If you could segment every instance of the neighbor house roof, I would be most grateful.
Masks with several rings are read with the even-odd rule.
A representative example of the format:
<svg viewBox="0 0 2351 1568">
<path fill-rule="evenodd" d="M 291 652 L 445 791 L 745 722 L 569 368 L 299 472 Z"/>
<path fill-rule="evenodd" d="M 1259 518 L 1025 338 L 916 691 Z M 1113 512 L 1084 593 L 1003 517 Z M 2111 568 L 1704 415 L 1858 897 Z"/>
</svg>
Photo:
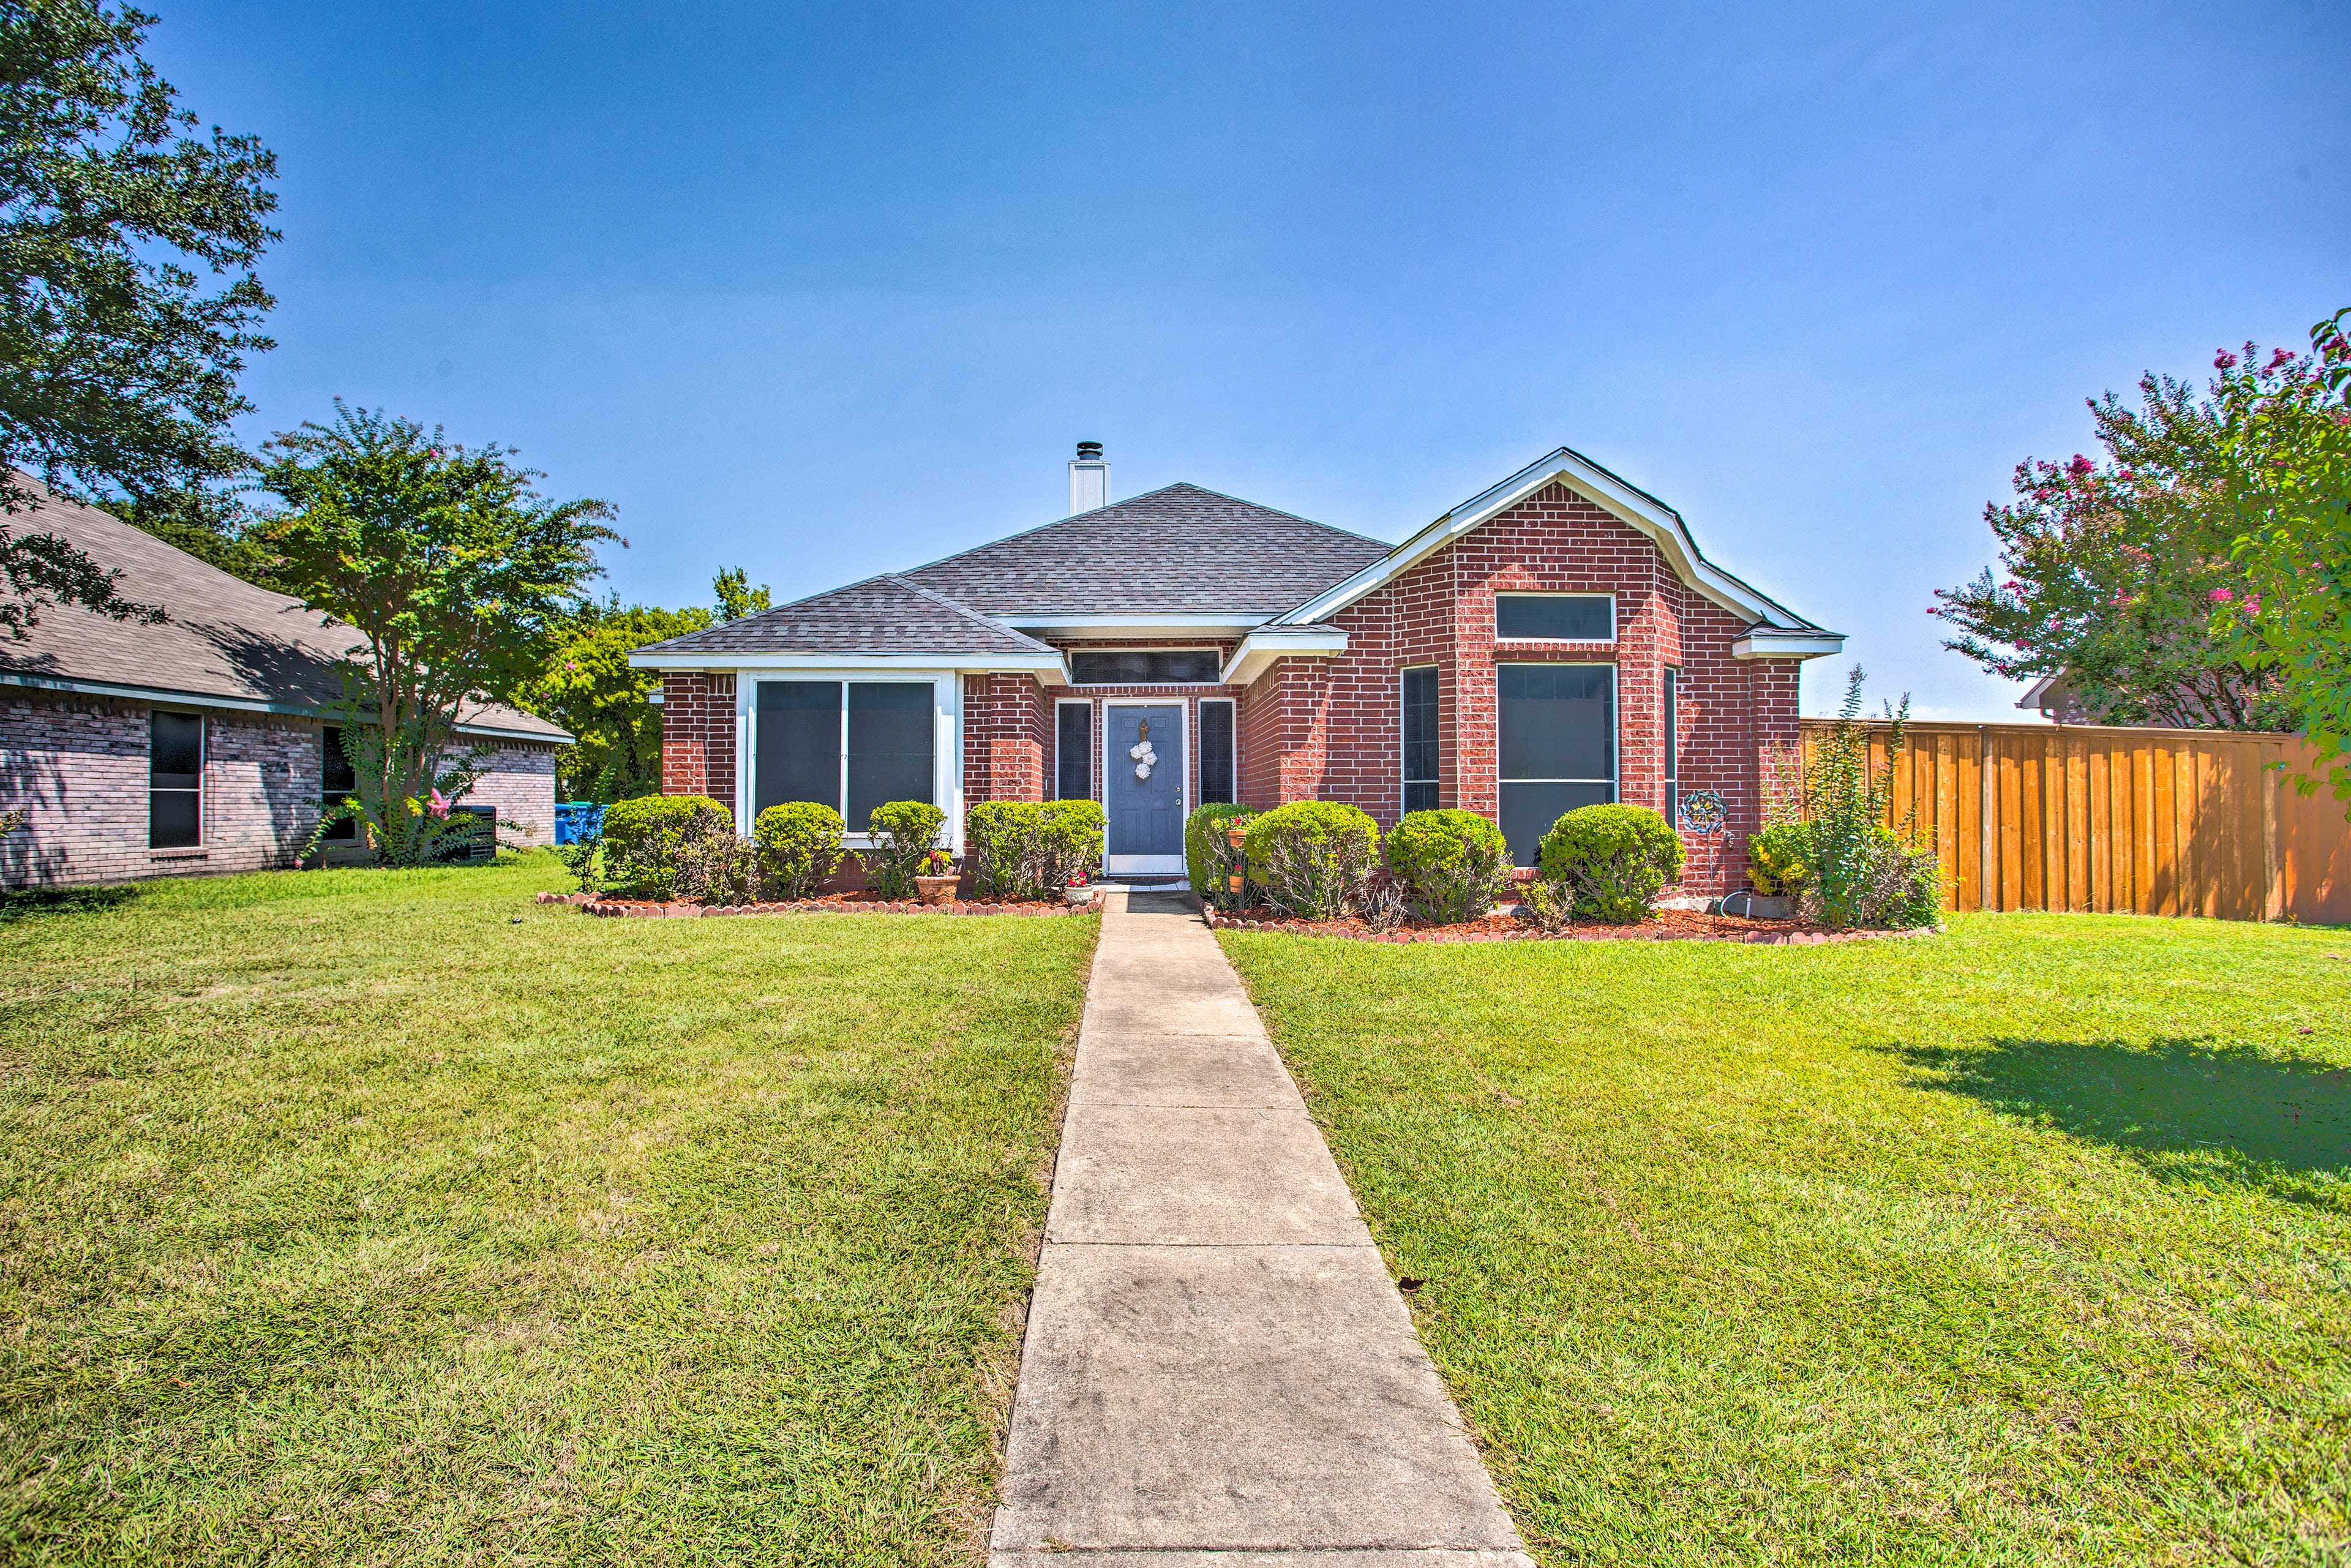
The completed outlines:
<svg viewBox="0 0 2351 1568">
<path fill-rule="evenodd" d="M 341 699 L 338 660 L 362 642 L 357 631 L 305 608 L 299 601 L 246 582 L 103 512 L 58 497 L 21 473 L 15 483 L 38 498 L 37 507 L 0 517 L 0 525 L 16 536 L 54 534 L 119 576 L 117 591 L 124 599 L 162 607 L 171 619 L 159 624 L 121 622 L 72 605 L 45 604 L 25 641 L 0 632 L 0 684 L 266 711 L 315 714 Z M 471 735 L 568 742 L 569 734 L 538 717 L 502 705 L 475 704 L 461 714 L 460 729 Z"/>
<path fill-rule="evenodd" d="M 996 617 L 1228 612 L 1275 616 L 1386 555 L 1392 547 L 1374 539 L 1180 482 L 963 552 L 904 573 L 906 579 Z"/>
<path fill-rule="evenodd" d="M 902 577 L 886 574 L 654 644 L 640 652 L 664 655 L 733 654 L 830 655 L 886 653 L 938 657 L 1020 655 L 1059 656 L 1050 646 Z"/>
</svg>

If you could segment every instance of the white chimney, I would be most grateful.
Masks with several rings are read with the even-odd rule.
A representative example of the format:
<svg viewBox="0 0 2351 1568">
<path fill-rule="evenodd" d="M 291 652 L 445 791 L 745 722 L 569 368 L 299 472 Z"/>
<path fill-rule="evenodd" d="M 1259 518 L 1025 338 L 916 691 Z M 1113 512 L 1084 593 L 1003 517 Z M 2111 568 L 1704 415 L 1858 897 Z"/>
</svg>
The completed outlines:
<svg viewBox="0 0 2351 1568">
<path fill-rule="evenodd" d="M 1109 465 L 1103 457 L 1102 443 L 1080 441 L 1077 444 L 1077 456 L 1070 464 L 1070 515 L 1073 516 L 1109 505 Z"/>
</svg>

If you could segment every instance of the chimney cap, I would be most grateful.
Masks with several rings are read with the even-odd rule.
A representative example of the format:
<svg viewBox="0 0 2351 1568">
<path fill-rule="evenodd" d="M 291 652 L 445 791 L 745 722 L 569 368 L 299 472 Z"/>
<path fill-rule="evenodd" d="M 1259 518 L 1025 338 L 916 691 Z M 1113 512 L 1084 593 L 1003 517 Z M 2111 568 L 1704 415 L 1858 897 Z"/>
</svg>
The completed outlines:
<svg viewBox="0 0 2351 1568">
<path fill-rule="evenodd" d="M 1077 461 L 1097 461 L 1102 459 L 1102 443 L 1092 441 L 1081 441 L 1077 444 Z"/>
</svg>

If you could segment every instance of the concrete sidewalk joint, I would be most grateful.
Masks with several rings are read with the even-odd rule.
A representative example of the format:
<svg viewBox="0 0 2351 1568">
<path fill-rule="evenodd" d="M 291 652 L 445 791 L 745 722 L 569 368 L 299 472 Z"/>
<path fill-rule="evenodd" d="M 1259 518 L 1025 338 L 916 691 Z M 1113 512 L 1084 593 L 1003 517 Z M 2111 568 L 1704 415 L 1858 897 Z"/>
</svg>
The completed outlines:
<svg viewBox="0 0 2351 1568">
<path fill-rule="evenodd" d="M 1087 999 L 1010 1430 L 1003 1494 L 991 1539 L 990 1568 L 1231 1568 L 1292 1563 L 1331 1568 L 1532 1568 L 1322 1137 L 1232 968 L 1196 915 L 1156 910 L 1138 897 L 1128 913 L 1106 914 Z"/>
</svg>

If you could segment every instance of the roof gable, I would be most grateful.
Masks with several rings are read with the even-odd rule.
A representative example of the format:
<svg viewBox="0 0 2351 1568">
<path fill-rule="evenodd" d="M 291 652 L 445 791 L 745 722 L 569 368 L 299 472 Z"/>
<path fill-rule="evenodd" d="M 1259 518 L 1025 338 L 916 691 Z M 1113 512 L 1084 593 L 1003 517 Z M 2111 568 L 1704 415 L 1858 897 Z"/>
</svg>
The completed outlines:
<svg viewBox="0 0 2351 1568">
<path fill-rule="evenodd" d="M 1322 622 L 1395 579 L 1412 565 L 1554 483 L 1589 499 L 1650 538 L 1686 584 L 1751 622 L 1750 651 L 1771 652 L 1775 642 L 1791 653 L 1832 653 L 1841 640 L 1706 559 L 1679 514 L 1658 499 L 1564 445 L 1448 511 L 1376 561 L 1282 614 L 1275 624 L 1301 625 Z"/>
</svg>

